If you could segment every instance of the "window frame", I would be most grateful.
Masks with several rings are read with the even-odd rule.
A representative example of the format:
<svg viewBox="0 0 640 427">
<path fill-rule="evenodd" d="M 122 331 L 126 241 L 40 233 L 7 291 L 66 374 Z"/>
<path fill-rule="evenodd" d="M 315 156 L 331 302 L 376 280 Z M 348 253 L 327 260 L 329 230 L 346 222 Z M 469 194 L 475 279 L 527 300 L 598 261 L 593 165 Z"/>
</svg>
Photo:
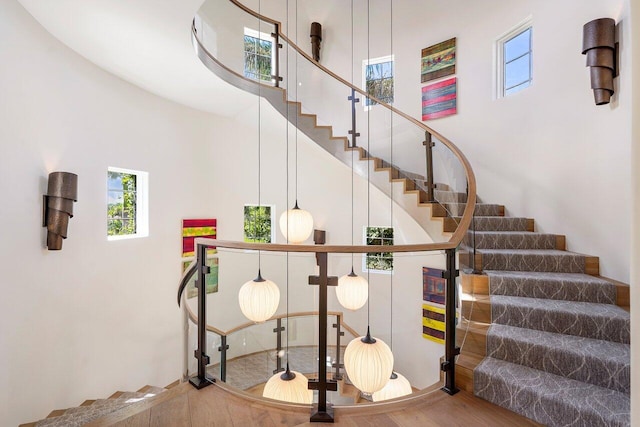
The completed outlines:
<svg viewBox="0 0 640 427">
<path fill-rule="evenodd" d="M 533 85 L 533 20 L 531 15 L 497 38 L 494 44 L 494 98 L 499 99 L 514 95 Z M 526 31 L 530 31 L 529 44 L 529 50 L 525 53 L 517 58 L 512 59 L 510 62 L 529 54 L 529 79 L 517 85 L 510 88 L 505 88 L 506 74 L 506 65 L 504 52 L 506 44 Z M 506 93 L 507 90 L 524 84 L 528 84 L 521 89 L 511 94 Z"/>
<path fill-rule="evenodd" d="M 275 81 L 274 77 L 276 48 L 275 38 L 270 34 L 265 33 L 248 27 L 244 27 L 243 41 L 242 56 L 243 62 L 243 77 L 259 82 L 272 83 L 274 85 Z M 257 78 L 250 77 L 246 75 L 246 67 L 245 56 L 246 52 L 244 48 L 244 37 L 246 36 L 251 37 L 258 40 L 267 41 L 271 43 L 271 54 L 270 73 L 271 77 L 269 80 Z"/>
<path fill-rule="evenodd" d="M 269 204 L 262 204 L 258 205 L 258 204 L 247 203 L 243 205 L 243 242 L 250 242 L 245 234 L 244 228 L 245 224 L 244 222 L 245 216 L 245 211 L 247 207 L 266 207 L 270 208 L 270 214 L 269 218 L 270 224 L 270 242 L 257 242 L 260 243 L 276 243 L 276 230 L 275 223 L 276 209 L 275 205 Z"/>
<path fill-rule="evenodd" d="M 387 104 L 392 104 L 395 100 L 395 60 L 394 55 L 389 55 L 375 58 L 365 59 L 362 62 L 362 90 L 368 94 L 367 87 L 367 67 L 370 65 L 382 64 L 384 63 L 391 62 L 391 72 L 392 70 L 391 78 L 393 82 L 392 97 L 391 102 L 387 102 Z M 364 110 L 367 111 L 378 103 L 369 104 L 370 100 L 369 97 L 365 97 L 363 105 Z"/>
<path fill-rule="evenodd" d="M 372 269 L 368 268 L 367 263 L 368 259 L 374 255 L 380 255 L 384 253 L 382 252 L 378 253 L 365 253 L 362 259 L 362 271 L 365 272 L 383 274 L 393 274 L 394 270 L 394 258 L 393 253 L 390 253 L 391 269 L 387 270 Z M 393 226 L 368 226 L 363 226 L 363 244 L 368 246 L 367 242 L 369 238 L 367 231 L 374 228 L 381 229 L 391 229 L 393 237 L 389 238 L 381 237 L 383 244 L 385 240 L 390 240 L 390 244 L 389 242 L 388 245 L 393 245 L 395 237 L 395 231 Z M 376 258 L 388 258 L 383 256 L 376 256 Z"/>
<path fill-rule="evenodd" d="M 149 181 L 148 172 L 109 166 L 107 169 L 106 194 L 106 209 L 107 213 L 106 218 L 107 241 L 112 241 L 148 237 L 149 233 Z M 135 214 L 136 232 L 131 234 L 113 235 L 108 235 L 109 223 L 109 217 L 108 213 L 109 205 L 109 194 L 110 190 L 108 181 L 110 172 L 122 174 L 136 175 L 136 210 Z"/>
</svg>

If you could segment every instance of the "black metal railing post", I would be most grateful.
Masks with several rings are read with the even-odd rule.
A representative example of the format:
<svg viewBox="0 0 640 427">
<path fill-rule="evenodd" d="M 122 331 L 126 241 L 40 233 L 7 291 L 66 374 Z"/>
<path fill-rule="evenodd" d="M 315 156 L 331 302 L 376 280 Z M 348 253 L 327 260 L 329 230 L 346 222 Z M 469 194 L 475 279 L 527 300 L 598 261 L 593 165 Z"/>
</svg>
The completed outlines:
<svg viewBox="0 0 640 427">
<path fill-rule="evenodd" d="M 426 151 L 426 178 L 427 202 L 435 202 L 434 193 L 435 186 L 433 172 L 433 154 L 432 150 L 435 145 L 432 139 L 432 135 L 427 131 L 425 131 L 425 141 L 423 141 Z"/>
<path fill-rule="evenodd" d="M 274 54 L 275 62 L 274 66 L 275 70 L 271 77 L 274 81 L 275 87 L 279 87 L 282 80 L 283 82 L 283 77 L 280 76 L 280 50 L 284 47 L 279 41 L 279 26 L 278 23 L 274 24 L 274 32 L 270 34 L 274 40 L 274 44 L 275 50 Z"/>
<path fill-rule="evenodd" d="M 456 322 L 457 318 L 456 313 L 456 278 L 459 272 L 456 270 L 455 249 L 448 249 L 446 252 L 446 273 L 445 271 L 446 283 L 445 312 L 445 360 L 440 367 L 445 373 L 445 384 L 441 389 L 451 395 L 460 391 L 456 388 L 455 381 L 455 357 L 460 353 L 460 349 L 456 345 Z"/>
<path fill-rule="evenodd" d="M 284 370 L 282 367 L 282 359 L 281 355 L 282 347 L 282 332 L 286 329 L 282 325 L 282 319 L 278 317 L 277 322 L 276 328 L 273 329 L 273 332 L 277 334 L 276 339 L 276 368 L 272 373 L 275 374 Z M 287 317 L 287 328 L 288 326 L 289 319 Z"/>
<path fill-rule="evenodd" d="M 221 339 L 221 344 L 218 348 L 218 350 L 221 354 L 220 355 L 220 380 L 226 383 L 227 351 L 229 348 L 229 346 L 227 343 L 227 336 L 222 334 Z"/>
<path fill-rule="evenodd" d="M 340 370 L 343 366 L 341 363 L 341 337 L 344 336 L 344 332 L 341 329 L 341 315 L 336 315 L 336 323 L 332 325 L 336 330 L 336 354 L 335 361 L 333 365 L 335 371 L 333 376 L 333 380 L 337 381 L 342 379 L 342 375 Z"/>
<path fill-rule="evenodd" d="M 206 274 L 209 274 L 209 268 L 206 264 L 207 252 L 207 246 L 198 244 L 196 249 L 197 259 L 197 278 L 195 284 L 198 291 L 198 347 L 193 354 L 198 361 L 198 372 L 197 376 L 190 378 L 189 382 L 198 389 L 204 388 L 214 382 L 213 378 L 206 374 L 206 366 L 210 363 L 210 359 L 206 352 L 207 341 L 206 332 Z"/>
<path fill-rule="evenodd" d="M 356 130 L 356 105 L 360 100 L 356 97 L 356 93 L 355 89 L 352 89 L 351 94 L 347 99 L 351 101 L 352 121 L 352 128 L 348 132 L 351 136 L 351 148 L 356 147 L 356 138 L 361 135 Z"/>
</svg>

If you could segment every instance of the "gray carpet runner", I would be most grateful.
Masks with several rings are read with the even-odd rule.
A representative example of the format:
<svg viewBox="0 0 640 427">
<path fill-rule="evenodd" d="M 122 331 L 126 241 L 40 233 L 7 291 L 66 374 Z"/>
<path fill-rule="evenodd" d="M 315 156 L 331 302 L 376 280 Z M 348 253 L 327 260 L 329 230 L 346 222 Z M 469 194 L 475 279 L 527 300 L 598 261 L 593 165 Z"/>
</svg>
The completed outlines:
<svg viewBox="0 0 640 427">
<path fill-rule="evenodd" d="M 549 426 L 630 426 L 630 314 L 616 305 L 616 286 L 606 280 L 585 274 L 586 256 L 557 249 L 557 235 L 533 232 L 533 219 L 502 217 L 499 209 L 482 207 L 464 241 L 465 248 L 476 247 L 476 269 L 488 276 L 492 323 L 487 333 L 486 358 L 474 369 L 474 391 L 475 395 Z M 444 199 L 449 198 L 452 206 L 462 204 L 458 196 L 440 195 Z"/>
</svg>

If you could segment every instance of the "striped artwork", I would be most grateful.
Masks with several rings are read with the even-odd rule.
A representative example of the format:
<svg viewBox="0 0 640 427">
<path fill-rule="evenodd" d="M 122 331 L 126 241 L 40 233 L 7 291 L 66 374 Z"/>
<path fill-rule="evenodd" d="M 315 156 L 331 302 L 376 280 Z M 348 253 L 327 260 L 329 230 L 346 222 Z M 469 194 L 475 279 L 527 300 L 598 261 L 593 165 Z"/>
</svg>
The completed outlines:
<svg viewBox="0 0 640 427">
<path fill-rule="evenodd" d="M 430 340 L 441 344 L 445 344 L 445 309 L 439 307 L 426 304 L 423 304 L 423 337 Z"/>
<path fill-rule="evenodd" d="M 194 243 L 196 237 L 203 237 L 215 239 L 217 234 L 217 219 L 184 219 L 182 225 L 182 258 L 194 257 L 195 244 Z M 215 248 L 210 248 L 207 254 L 215 253 Z"/>
<path fill-rule="evenodd" d="M 422 121 L 443 117 L 457 113 L 457 78 L 455 77 L 422 87 Z"/>
</svg>

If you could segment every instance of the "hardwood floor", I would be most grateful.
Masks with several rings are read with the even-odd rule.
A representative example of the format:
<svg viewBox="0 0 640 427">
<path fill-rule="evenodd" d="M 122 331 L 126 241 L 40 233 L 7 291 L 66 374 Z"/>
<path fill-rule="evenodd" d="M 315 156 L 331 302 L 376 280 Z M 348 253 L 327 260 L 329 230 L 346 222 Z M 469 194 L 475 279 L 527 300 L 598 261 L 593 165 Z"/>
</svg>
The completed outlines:
<svg viewBox="0 0 640 427">
<path fill-rule="evenodd" d="M 310 408 L 299 405 L 269 405 L 262 402 L 244 398 L 216 384 L 198 391 L 186 382 L 158 396 L 153 399 L 93 422 L 88 426 L 147 427 L 166 426 L 177 427 L 226 426 L 235 427 L 258 426 L 317 426 L 322 424 L 309 422 Z M 494 427 L 535 426 L 539 424 L 473 396 L 463 390 L 452 397 L 439 390 L 410 402 L 401 402 L 367 408 L 363 407 L 337 408 L 335 412 L 335 425 L 359 427 L 371 426 L 408 427 L 465 426 L 489 426 Z"/>
</svg>

